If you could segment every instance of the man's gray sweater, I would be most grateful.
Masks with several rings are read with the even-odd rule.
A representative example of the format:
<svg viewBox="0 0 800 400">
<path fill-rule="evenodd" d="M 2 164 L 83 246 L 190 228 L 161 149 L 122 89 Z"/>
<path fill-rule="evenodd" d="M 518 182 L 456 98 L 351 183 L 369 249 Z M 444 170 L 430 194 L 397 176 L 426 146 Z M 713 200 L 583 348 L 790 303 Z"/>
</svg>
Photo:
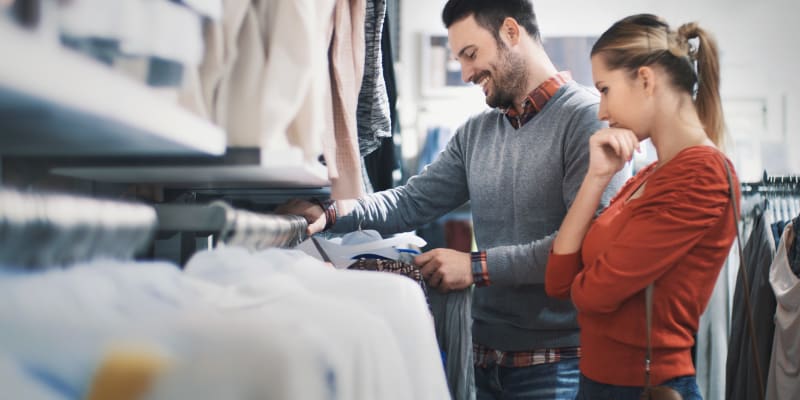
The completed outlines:
<svg viewBox="0 0 800 400">
<path fill-rule="evenodd" d="M 597 118 L 597 96 L 573 81 L 560 88 L 535 117 L 515 130 L 501 111 L 490 110 L 473 117 L 460 127 L 439 157 L 420 174 L 408 180 L 406 185 L 367 196 L 352 213 L 338 219 L 333 231 L 346 232 L 359 228 L 374 229 L 384 233 L 405 232 L 430 222 L 470 200 L 476 243 L 479 250 L 486 251 L 490 285 L 474 289 L 473 314 L 473 341 L 498 350 L 519 351 L 579 345 L 576 312 L 571 302 L 549 298 L 544 292 L 544 273 L 552 241 L 587 171 L 589 160 L 589 137 L 604 125 Z M 603 197 L 602 208 L 623 184 L 628 175 L 620 172 L 612 181 Z"/>
</svg>

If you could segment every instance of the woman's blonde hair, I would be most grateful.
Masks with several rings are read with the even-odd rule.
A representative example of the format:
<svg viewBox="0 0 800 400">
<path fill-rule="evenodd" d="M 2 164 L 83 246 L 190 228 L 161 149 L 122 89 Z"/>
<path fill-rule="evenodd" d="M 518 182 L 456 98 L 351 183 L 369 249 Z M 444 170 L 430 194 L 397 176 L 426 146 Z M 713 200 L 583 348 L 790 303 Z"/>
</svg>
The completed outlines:
<svg viewBox="0 0 800 400">
<path fill-rule="evenodd" d="M 671 76 L 671 82 L 678 89 L 694 95 L 694 104 L 708 136 L 718 146 L 722 145 L 724 134 L 724 121 L 719 90 L 720 77 L 717 44 L 713 37 L 695 23 L 688 23 L 679 27 L 677 31 L 673 31 L 663 19 L 651 14 L 638 14 L 623 19 L 617 22 L 604 32 L 592 48 L 591 56 L 601 54 L 608 68 L 612 70 L 623 68 L 635 74 L 639 67 L 645 66 L 658 65 Z M 695 38 L 699 40 L 696 46 L 690 45 L 690 40 Z"/>
</svg>

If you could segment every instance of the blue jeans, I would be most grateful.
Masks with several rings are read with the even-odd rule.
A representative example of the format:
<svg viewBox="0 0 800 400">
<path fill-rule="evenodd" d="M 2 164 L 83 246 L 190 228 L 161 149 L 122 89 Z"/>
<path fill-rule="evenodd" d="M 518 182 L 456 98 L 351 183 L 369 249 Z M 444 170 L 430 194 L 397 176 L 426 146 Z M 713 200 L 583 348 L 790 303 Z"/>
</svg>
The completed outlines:
<svg viewBox="0 0 800 400">
<path fill-rule="evenodd" d="M 643 387 L 638 387 L 618 386 L 605 384 L 594 381 L 581 374 L 580 379 L 580 388 L 576 400 L 639 400 Z M 681 394 L 684 400 L 703 400 L 697 385 L 695 376 L 685 376 L 672 379 L 662 384 L 671 387 Z"/>
<path fill-rule="evenodd" d="M 475 365 L 475 376 L 477 400 L 501 399 L 506 400 L 574 400 L 577 392 L 579 379 L 578 358 L 564 360 L 554 363 L 544 364 L 527 367 L 514 368 L 495 366 L 488 366 L 484 368 Z"/>
</svg>

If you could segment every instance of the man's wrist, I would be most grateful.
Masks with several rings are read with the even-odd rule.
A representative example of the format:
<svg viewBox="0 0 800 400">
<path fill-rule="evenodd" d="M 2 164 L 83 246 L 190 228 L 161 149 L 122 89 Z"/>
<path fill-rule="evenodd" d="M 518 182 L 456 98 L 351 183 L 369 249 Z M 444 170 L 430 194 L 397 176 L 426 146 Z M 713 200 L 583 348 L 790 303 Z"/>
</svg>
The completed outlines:
<svg viewBox="0 0 800 400">
<path fill-rule="evenodd" d="M 491 283 L 488 272 L 487 261 L 487 255 L 486 251 L 477 251 L 471 253 L 471 261 L 472 273 L 474 284 L 478 287 L 489 286 Z"/>
<path fill-rule="evenodd" d="M 322 231 L 328 231 L 335 223 L 338 215 L 337 213 L 336 204 L 335 200 L 321 200 L 317 198 L 312 198 L 311 201 L 321 207 L 325 216 L 326 220 L 325 226 Z"/>
</svg>

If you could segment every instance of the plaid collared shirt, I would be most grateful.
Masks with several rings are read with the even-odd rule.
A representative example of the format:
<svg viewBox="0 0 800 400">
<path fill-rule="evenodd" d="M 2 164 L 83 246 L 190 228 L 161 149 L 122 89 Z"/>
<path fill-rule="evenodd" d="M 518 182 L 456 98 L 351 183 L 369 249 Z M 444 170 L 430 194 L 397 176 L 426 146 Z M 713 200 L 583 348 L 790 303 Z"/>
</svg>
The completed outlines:
<svg viewBox="0 0 800 400">
<path fill-rule="evenodd" d="M 515 108 L 511 107 L 505 110 L 505 114 L 512 126 L 517 129 L 529 121 L 540 111 L 541 111 L 549 99 L 553 97 L 560 87 L 566 83 L 572 80 L 571 73 L 567 71 L 562 71 L 551 77 L 544 82 L 531 92 L 525 99 L 523 103 L 523 113 L 518 113 Z"/>
<path fill-rule="evenodd" d="M 473 343 L 474 365 L 481 367 L 486 367 L 496 365 L 504 367 L 525 367 L 544 364 L 553 363 L 563 360 L 577 358 L 581 358 L 581 351 L 580 347 L 569 347 L 545 349 L 538 349 L 530 351 L 524 351 L 514 352 L 494 350 L 479 344 Z"/>
</svg>

